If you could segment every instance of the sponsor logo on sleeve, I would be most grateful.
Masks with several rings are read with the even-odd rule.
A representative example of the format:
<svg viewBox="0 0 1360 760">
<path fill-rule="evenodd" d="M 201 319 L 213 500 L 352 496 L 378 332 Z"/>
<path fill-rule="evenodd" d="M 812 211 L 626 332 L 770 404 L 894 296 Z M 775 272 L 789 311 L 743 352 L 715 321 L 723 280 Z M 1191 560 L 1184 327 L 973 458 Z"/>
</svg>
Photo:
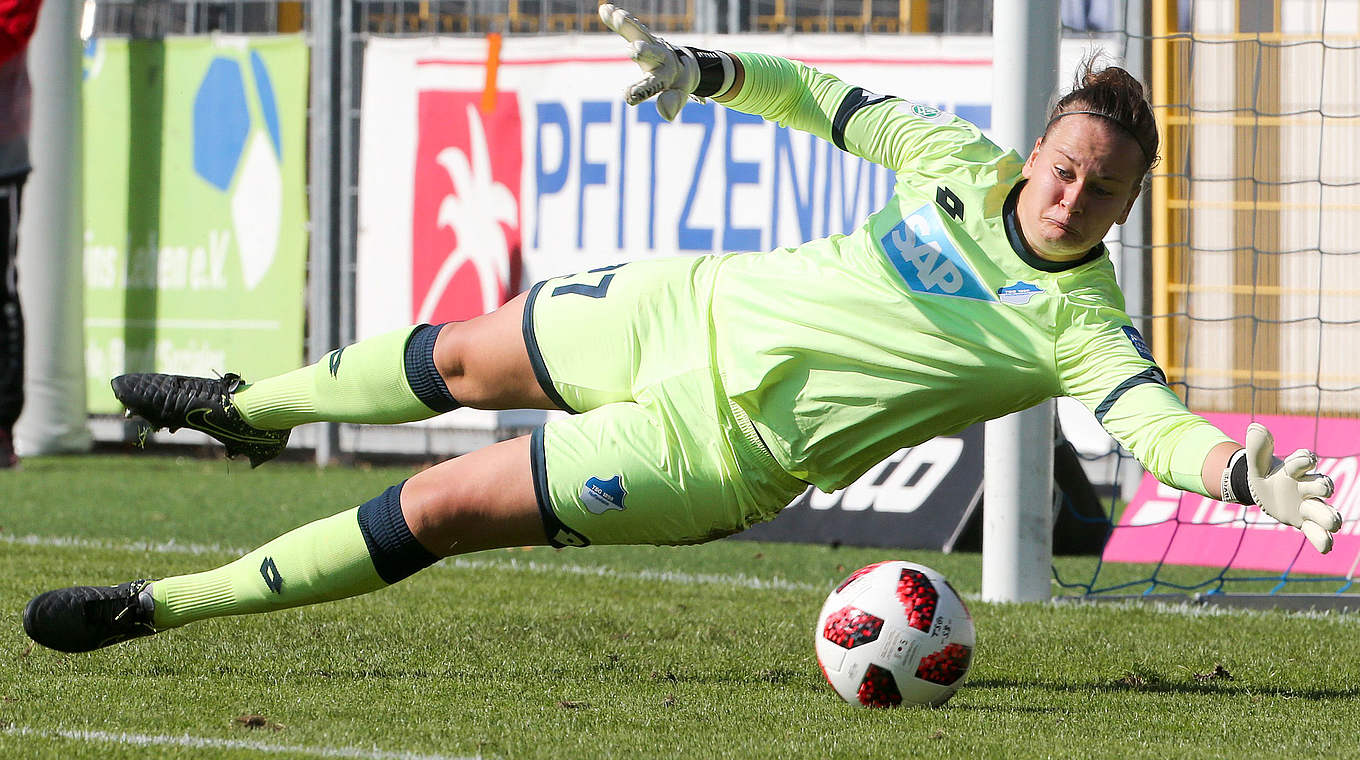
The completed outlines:
<svg viewBox="0 0 1360 760">
<path fill-rule="evenodd" d="M 1155 363 L 1155 359 L 1149 347 L 1139 332 L 1133 326 L 1123 326 L 1122 329 L 1128 339 L 1129 339 L 1138 355 L 1147 360 Z"/>
<path fill-rule="evenodd" d="M 928 122 L 937 124 L 945 122 L 952 118 L 951 114 L 933 106 L 906 100 L 897 109 L 903 113 Z"/>
</svg>

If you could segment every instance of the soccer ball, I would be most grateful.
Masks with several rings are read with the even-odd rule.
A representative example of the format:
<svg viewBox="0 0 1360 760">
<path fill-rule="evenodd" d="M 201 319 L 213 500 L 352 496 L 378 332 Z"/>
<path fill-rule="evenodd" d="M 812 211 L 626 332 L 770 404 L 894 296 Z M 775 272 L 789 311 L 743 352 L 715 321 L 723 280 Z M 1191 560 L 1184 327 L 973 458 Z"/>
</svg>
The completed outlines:
<svg viewBox="0 0 1360 760">
<path fill-rule="evenodd" d="M 854 572 L 831 592 L 822 608 L 815 631 L 816 654 L 824 675 L 838 694 L 852 704 L 874 707 L 893 707 L 905 704 L 937 706 L 947 701 L 962 683 L 971 663 L 975 640 L 973 621 L 963 601 L 941 574 L 931 568 L 904 561 L 888 561 L 869 565 Z"/>
</svg>

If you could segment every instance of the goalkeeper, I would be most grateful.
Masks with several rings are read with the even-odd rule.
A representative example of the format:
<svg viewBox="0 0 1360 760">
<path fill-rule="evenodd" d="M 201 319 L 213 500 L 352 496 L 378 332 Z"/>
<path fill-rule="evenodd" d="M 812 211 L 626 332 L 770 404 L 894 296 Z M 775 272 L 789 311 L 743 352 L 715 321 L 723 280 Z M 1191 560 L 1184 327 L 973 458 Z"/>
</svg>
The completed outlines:
<svg viewBox="0 0 1360 760">
<path fill-rule="evenodd" d="M 1156 126 L 1140 85 L 1121 68 L 1087 69 L 1025 158 L 994 146 L 973 125 L 932 108 L 854 87 L 804 65 L 771 56 L 680 48 L 655 37 L 624 10 L 602 5 L 604 22 L 627 39 L 647 77 L 626 92 L 631 105 L 655 96 L 660 114 L 672 120 L 690 97 L 703 97 L 811 133 L 896 172 L 895 196 L 853 232 L 766 253 L 641 261 L 542 282 L 495 312 L 466 322 L 416 326 L 336 350 L 315 365 L 247 385 L 234 374 L 218 379 L 132 374 L 112 381 L 119 400 L 156 427 L 202 429 L 257 465 L 281 451 L 292 427 L 311 422 L 397 423 L 427 418 L 457 407 L 562 409 L 575 413 L 522 436 L 438 464 L 354 508 L 292 530 L 230 564 L 193 575 L 55 590 L 33 598 L 23 613 L 26 632 L 39 643 L 63 651 L 83 651 L 212 617 L 274 610 L 366 593 L 399 581 L 445 556 L 508 546 L 703 542 L 771 518 L 810 483 L 827 492 L 844 486 L 895 450 L 1064 395 L 1078 399 L 1158 479 L 1178 488 L 1259 508 L 1302 531 L 1318 552 L 1327 552 L 1341 517 L 1326 502 L 1333 488 L 1308 451 L 1275 462 L 1271 434 L 1254 424 L 1243 446 L 1183 407 L 1126 314 L 1102 238 L 1127 216 L 1158 153 Z"/>
</svg>

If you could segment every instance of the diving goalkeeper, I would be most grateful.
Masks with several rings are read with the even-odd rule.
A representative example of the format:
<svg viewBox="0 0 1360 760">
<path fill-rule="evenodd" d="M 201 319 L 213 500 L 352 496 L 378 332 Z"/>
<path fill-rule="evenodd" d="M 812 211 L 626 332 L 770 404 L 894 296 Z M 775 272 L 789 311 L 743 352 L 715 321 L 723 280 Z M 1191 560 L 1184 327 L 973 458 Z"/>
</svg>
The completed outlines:
<svg viewBox="0 0 1360 760">
<path fill-rule="evenodd" d="M 895 450 L 1064 395 L 1078 399 L 1157 479 L 1178 488 L 1260 509 L 1301 530 L 1317 551 L 1328 552 L 1341 516 L 1324 501 L 1334 490 L 1306 450 L 1276 462 L 1270 433 L 1253 424 L 1242 446 L 1182 405 L 1127 316 L 1102 238 L 1125 220 L 1158 153 L 1154 116 L 1137 81 L 1120 68 L 1088 69 L 1053 110 L 1046 131 L 1025 158 L 992 144 L 971 124 L 930 107 L 866 91 L 804 65 L 771 56 L 676 47 L 654 36 L 624 10 L 602 5 L 604 23 L 626 39 L 647 76 L 626 92 L 630 105 L 656 96 L 659 113 L 672 120 L 689 98 L 704 98 L 808 132 L 896 172 L 895 195 L 855 231 L 772 252 L 641 261 L 541 282 L 493 313 L 460 323 L 416 326 L 337 349 L 315 365 L 249 384 L 233 374 L 217 379 L 128 374 L 112 381 L 117 398 L 156 427 L 201 429 L 258 466 L 281 451 L 292 427 L 310 422 L 397 423 L 424 419 L 458 407 L 560 409 L 575 413 L 523 435 L 433 466 L 354 508 L 294 529 L 225 566 L 190 575 L 54 590 L 33 598 L 24 611 L 25 631 L 40 644 L 63 651 L 85 651 L 212 617 L 270 611 L 366 593 L 400 581 L 445 556 L 514 545 L 689 544 L 728 535 L 772 517 L 810 483 L 827 492 L 844 486 Z"/>
</svg>

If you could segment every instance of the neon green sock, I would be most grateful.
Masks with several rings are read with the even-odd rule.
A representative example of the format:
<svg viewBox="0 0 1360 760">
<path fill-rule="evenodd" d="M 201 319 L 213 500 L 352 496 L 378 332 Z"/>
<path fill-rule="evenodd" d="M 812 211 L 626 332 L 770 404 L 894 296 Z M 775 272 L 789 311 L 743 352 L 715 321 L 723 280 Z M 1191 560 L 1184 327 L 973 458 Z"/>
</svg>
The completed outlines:
<svg viewBox="0 0 1360 760">
<path fill-rule="evenodd" d="M 439 414 L 413 393 L 406 374 L 405 357 L 407 343 L 417 326 L 379 335 L 331 352 L 316 364 L 250 384 L 233 394 L 232 401 L 246 422 L 262 429 L 281 430 L 312 422 L 340 422 L 390 424 L 428 419 Z"/>
<path fill-rule="evenodd" d="M 378 573 L 357 519 L 358 507 L 302 526 L 271 541 L 231 563 L 209 571 L 157 580 L 152 586 L 152 597 L 155 602 L 154 625 L 159 629 L 175 627 L 206 618 L 262 612 L 339 599 L 370 592 L 388 585 Z"/>
</svg>

